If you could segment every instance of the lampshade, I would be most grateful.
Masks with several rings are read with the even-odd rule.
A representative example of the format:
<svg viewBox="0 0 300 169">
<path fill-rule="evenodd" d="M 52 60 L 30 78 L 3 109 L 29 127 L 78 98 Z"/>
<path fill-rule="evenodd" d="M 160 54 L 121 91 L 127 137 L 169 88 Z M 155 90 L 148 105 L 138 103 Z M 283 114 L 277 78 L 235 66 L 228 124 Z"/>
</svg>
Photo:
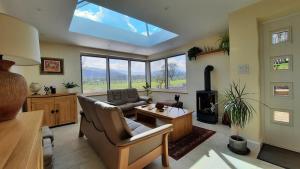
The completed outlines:
<svg viewBox="0 0 300 169">
<path fill-rule="evenodd" d="M 2 13 L 0 13 L 0 55 L 3 55 L 3 59 L 7 60 L 14 61 L 16 65 L 24 66 L 31 65 L 35 65 L 40 64 L 41 60 L 40 59 L 40 54 L 39 37 L 38 30 L 34 27 L 14 17 L 12 17 Z"/>
</svg>

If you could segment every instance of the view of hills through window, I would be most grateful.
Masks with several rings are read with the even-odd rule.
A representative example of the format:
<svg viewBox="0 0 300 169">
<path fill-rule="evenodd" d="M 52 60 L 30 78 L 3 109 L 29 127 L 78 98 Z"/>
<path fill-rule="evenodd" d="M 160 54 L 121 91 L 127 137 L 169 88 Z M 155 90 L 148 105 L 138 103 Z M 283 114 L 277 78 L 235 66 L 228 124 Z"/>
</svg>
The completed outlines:
<svg viewBox="0 0 300 169">
<path fill-rule="evenodd" d="M 101 57 L 81 56 L 82 70 L 82 83 L 83 93 L 87 93 L 100 92 L 106 91 L 108 88 L 108 81 L 109 79 L 110 89 L 123 89 L 129 87 L 129 61 L 120 59 L 109 59 L 109 73 L 107 66 L 107 57 Z M 139 89 L 142 89 L 145 84 L 146 80 L 146 75 L 145 62 L 141 61 L 130 61 L 131 65 L 130 69 L 131 71 L 131 87 Z M 110 75 L 108 78 L 108 74 Z"/>
</svg>

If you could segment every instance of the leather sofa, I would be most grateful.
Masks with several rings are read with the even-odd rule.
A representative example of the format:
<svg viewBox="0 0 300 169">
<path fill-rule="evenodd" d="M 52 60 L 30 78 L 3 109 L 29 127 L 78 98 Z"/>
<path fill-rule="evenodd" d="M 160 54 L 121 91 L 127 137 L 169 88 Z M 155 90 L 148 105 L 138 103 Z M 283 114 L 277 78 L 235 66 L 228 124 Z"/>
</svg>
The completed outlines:
<svg viewBox="0 0 300 169">
<path fill-rule="evenodd" d="M 151 102 L 151 100 L 149 97 L 145 96 L 139 96 L 138 93 L 137 89 L 133 88 L 129 89 L 125 89 L 109 90 L 107 92 L 107 103 L 112 105 L 117 106 L 122 110 L 125 116 L 135 115 L 134 114 L 134 107 L 144 105 Z"/>
<path fill-rule="evenodd" d="M 168 167 L 169 164 L 168 159 L 168 135 L 172 130 L 172 125 L 168 124 L 152 129 L 145 126 L 130 119 L 125 118 L 120 108 L 94 99 L 82 96 L 77 96 L 83 110 L 81 113 L 81 119 L 79 137 L 86 136 L 89 143 L 98 154 L 108 169 L 138 169 L 144 167 L 160 156 L 162 156 L 162 160 L 163 166 Z"/>
</svg>

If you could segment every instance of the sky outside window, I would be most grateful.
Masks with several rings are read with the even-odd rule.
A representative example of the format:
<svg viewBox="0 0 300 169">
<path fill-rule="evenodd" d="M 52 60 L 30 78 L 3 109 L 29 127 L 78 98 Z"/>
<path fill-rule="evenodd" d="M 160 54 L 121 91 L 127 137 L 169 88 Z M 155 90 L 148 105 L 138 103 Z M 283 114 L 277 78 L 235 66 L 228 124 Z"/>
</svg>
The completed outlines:
<svg viewBox="0 0 300 169">
<path fill-rule="evenodd" d="M 142 46 L 152 46 L 157 44 L 168 40 L 178 36 L 178 35 L 153 25 L 137 19 L 131 17 L 117 12 L 103 7 L 95 4 L 84 1 L 78 1 L 78 4 L 74 12 L 74 14 L 69 30 L 73 32 L 94 36 L 101 38 L 119 41 Z M 114 29 L 110 29 L 110 27 Z"/>
</svg>

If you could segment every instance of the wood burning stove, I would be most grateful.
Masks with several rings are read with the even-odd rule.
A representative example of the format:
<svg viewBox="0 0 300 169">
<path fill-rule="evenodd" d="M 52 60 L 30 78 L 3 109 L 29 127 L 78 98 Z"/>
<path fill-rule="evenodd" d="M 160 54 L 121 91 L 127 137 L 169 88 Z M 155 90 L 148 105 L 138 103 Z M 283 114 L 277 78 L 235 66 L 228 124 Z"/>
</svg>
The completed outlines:
<svg viewBox="0 0 300 169">
<path fill-rule="evenodd" d="M 216 124 L 218 121 L 218 106 L 214 105 L 216 104 L 218 99 L 218 95 L 217 91 L 211 90 L 211 71 L 213 71 L 214 67 L 210 65 L 208 65 L 205 69 L 204 73 L 205 89 L 205 90 L 198 91 L 196 92 L 197 110 L 197 120 L 203 122 L 214 124 Z"/>
</svg>

